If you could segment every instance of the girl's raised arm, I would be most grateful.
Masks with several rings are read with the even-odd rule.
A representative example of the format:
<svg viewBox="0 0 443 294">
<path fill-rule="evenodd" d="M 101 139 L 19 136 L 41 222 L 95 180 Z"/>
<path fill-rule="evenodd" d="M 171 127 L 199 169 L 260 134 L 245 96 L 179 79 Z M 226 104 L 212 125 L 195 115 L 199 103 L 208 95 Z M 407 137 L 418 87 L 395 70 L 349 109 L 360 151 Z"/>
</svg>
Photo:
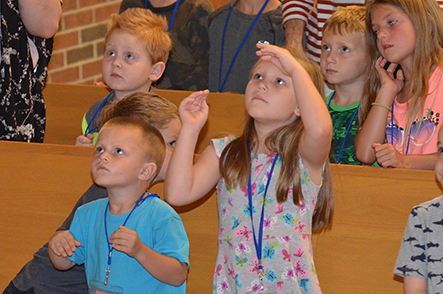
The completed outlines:
<svg viewBox="0 0 443 294">
<path fill-rule="evenodd" d="M 401 90 L 403 87 L 403 75 L 401 70 L 398 71 L 396 79 L 394 76 L 394 72 L 397 66 L 396 64 L 391 64 L 386 71 L 384 67 L 387 61 L 381 57 L 376 61 L 376 69 L 380 77 L 381 87 L 365 121 L 356 135 L 355 142 L 356 156 L 359 161 L 365 164 L 373 164 L 376 160 L 373 144 L 377 143 L 381 144 L 385 144 L 385 134 L 387 118 L 392 104 L 396 96 Z"/>
<path fill-rule="evenodd" d="M 307 168 L 310 166 L 317 170 L 321 170 L 329 154 L 332 137 L 332 124 L 330 116 L 326 106 L 320 94 L 306 71 L 294 57 L 285 49 L 270 45 L 262 44 L 256 45 L 261 50 L 257 52 L 257 56 L 262 56 L 262 59 L 271 61 L 285 73 L 292 78 L 295 95 L 297 100 L 299 113 L 295 113 L 301 116 L 305 129 L 300 142 L 300 153 Z"/>
<path fill-rule="evenodd" d="M 195 92 L 181 102 L 179 109 L 180 117 L 182 121 L 182 127 L 176 142 L 176 146 L 171 158 L 165 180 L 165 200 L 172 205 L 181 206 L 189 204 L 199 199 L 211 190 L 220 178 L 219 168 L 219 164 L 213 145 L 208 146 L 202 154 L 195 165 L 193 163 L 195 148 L 199 134 L 208 117 L 208 107 L 206 100 L 209 94 L 208 90 Z"/>
</svg>

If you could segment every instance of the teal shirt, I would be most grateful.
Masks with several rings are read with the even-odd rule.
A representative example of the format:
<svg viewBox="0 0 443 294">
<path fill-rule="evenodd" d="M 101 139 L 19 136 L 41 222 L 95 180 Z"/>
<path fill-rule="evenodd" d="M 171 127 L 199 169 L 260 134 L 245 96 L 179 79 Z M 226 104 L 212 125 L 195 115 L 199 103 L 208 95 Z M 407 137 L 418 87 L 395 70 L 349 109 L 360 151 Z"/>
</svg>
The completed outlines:
<svg viewBox="0 0 443 294">
<path fill-rule="evenodd" d="M 358 119 L 358 112 L 355 116 L 353 120 L 352 119 L 359 105 L 359 102 L 343 107 L 335 105 L 333 101 L 331 101 L 334 91 L 326 99 L 326 101 L 333 125 L 333 135 L 330 154 L 329 158 L 331 163 L 335 163 L 357 165 L 362 165 L 357 159 L 355 153 L 354 141 L 355 141 L 356 134 L 360 127 Z M 346 135 L 350 122 L 351 126 L 347 135 Z M 340 151 L 343 145 L 343 149 L 340 156 Z"/>
</svg>

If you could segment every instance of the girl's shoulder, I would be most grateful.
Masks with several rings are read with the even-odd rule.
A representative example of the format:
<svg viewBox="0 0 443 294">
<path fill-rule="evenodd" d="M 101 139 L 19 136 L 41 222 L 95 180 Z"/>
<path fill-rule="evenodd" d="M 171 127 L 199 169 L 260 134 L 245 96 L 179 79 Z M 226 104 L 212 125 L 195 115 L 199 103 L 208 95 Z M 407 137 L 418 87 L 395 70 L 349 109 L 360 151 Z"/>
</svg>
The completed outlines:
<svg viewBox="0 0 443 294">
<path fill-rule="evenodd" d="M 219 138 L 215 138 L 211 140 L 211 145 L 212 143 L 216 152 L 217 157 L 220 158 L 220 156 L 225 147 L 230 143 L 236 138 L 234 135 L 230 135 Z"/>
</svg>

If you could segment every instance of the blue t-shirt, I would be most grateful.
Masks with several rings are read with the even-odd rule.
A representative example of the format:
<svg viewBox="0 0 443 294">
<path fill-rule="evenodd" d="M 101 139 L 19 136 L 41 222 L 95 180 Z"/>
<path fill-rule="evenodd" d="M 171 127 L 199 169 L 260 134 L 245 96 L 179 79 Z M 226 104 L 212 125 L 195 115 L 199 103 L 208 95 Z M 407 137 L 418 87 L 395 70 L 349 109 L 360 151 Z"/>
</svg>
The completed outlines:
<svg viewBox="0 0 443 294">
<path fill-rule="evenodd" d="M 176 212 L 167 204 L 156 197 L 149 197 L 140 206 L 136 208 L 126 223 L 126 227 L 137 232 L 142 243 L 159 253 L 175 258 L 181 262 L 189 263 L 189 242 L 182 221 Z M 88 285 L 93 279 L 103 283 L 105 279 L 108 257 L 108 248 L 104 226 L 104 215 L 108 201 L 106 197 L 81 206 L 76 212 L 70 230 L 75 239 L 82 243 L 69 259 L 78 264 L 85 264 L 85 268 Z M 125 293 L 186 293 L 186 283 L 178 287 L 171 286 L 158 280 L 142 267 L 138 261 L 119 251 L 113 249 L 112 260 L 108 282 L 110 285 L 123 287 Z M 107 225 L 109 236 L 118 229 L 118 226 L 123 224 L 128 215 L 113 215 L 107 210 Z"/>
</svg>

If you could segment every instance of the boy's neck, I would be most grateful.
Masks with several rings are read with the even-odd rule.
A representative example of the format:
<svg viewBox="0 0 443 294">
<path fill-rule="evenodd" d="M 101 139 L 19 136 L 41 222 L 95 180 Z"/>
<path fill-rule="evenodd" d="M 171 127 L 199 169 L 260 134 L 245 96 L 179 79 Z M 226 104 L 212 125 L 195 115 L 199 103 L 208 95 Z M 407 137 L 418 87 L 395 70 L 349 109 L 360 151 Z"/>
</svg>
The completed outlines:
<svg viewBox="0 0 443 294">
<path fill-rule="evenodd" d="M 149 0 L 150 3 L 153 7 L 158 8 L 166 7 L 171 5 L 177 2 L 177 0 Z M 180 0 L 182 1 L 184 0 Z"/>
<path fill-rule="evenodd" d="M 262 7 L 266 0 L 238 0 L 238 2 L 236 6 L 237 10 L 245 14 L 252 15 L 257 15 Z M 269 0 L 269 2 L 263 12 L 264 13 L 268 12 L 275 9 L 282 4 L 280 2 L 279 0 Z"/>
<path fill-rule="evenodd" d="M 136 203 L 141 197 L 147 189 L 142 187 L 135 189 L 124 189 L 108 188 L 109 210 L 111 214 L 115 215 L 119 215 L 129 213 L 134 207 Z"/>
<path fill-rule="evenodd" d="M 335 105 L 342 107 L 351 105 L 361 101 L 363 94 L 363 87 L 364 87 L 363 83 L 352 83 L 354 84 L 339 85 L 335 85 L 335 93 L 332 100 Z"/>
</svg>

